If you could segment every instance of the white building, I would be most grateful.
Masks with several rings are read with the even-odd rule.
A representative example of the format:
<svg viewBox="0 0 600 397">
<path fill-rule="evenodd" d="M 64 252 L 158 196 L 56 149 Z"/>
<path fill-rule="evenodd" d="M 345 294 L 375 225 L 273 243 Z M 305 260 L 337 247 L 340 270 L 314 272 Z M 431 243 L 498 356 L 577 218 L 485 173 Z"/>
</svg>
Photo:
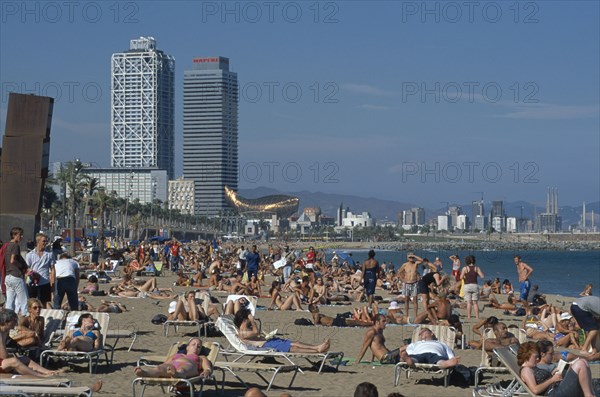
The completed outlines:
<svg viewBox="0 0 600 397">
<path fill-rule="evenodd" d="M 350 211 L 346 211 L 346 217 L 342 219 L 342 228 L 366 227 L 370 227 L 374 226 L 374 220 L 368 212 L 362 212 L 362 214 L 355 214 Z"/>
<path fill-rule="evenodd" d="M 194 215 L 194 180 L 185 180 L 183 177 L 178 179 L 169 181 L 168 204 L 169 209 L 174 210 L 179 210 L 183 214 L 187 214 Z"/>
<path fill-rule="evenodd" d="M 507 218 L 506 219 L 506 231 L 510 233 L 514 233 L 518 231 L 517 222 L 517 218 L 515 217 L 509 217 Z"/>
<path fill-rule="evenodd" d="M 441 231 L 443 230 L 447 230 L 445 231 L 451 230 L 452 225 L 451 222 L 451 217 L 448 215 L 440 215 L 437 217 L 438 223 L 437 221 L 438 225 L 437 230 Z"/>
<path fill-rule="evenodd" d="M 98 180 L 98 185 L 105 188 L 108 194 L 114 191 L 119 197 L 133 201 L 137 199 L 143 204 L 151 203 L 154 200 L 167 201 L 167 171 L 152 168 L 140 169 L 114 168 L 84 168 L 82 172 Z"/>
<path fill-rule="evenodd" d="M 492 218 L 492 228 L 497 232 L 501 232 L 505 230 L 504 219 L 506 218 L 498 216 Z"/>
<path fill-rule="evenodd" d="M 130 41 L 130 50 L 112 55 L 111 66 L 112 75 L 111 82 L 111 166 L 117 168 L 154 168 L 166 170 L 169 178 L 174 178 L 174 85 L 175 63 L 174 58 L 156 49 L 156 40 L 151 37 L 142 37 Z"/>
<path fill-rule="evenodd" d="M 457 216 L 457 220 L 456 229 L 463 231 L 463 230 L 467 230 L 469 226 L 468 221 L 469 223 L 469 219 L 467 215 L 462 214 Z"/>
</svg>

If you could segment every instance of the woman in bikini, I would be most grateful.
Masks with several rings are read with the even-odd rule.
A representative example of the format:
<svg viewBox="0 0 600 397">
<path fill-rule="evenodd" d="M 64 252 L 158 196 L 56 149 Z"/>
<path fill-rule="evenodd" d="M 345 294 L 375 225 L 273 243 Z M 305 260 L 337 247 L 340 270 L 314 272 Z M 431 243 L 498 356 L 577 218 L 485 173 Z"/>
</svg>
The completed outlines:
<svg viewBox="0 0 600 397">
<path fill-rule="evenodd" d="M 58 347 L 58 350 L 69 351 L 77 351 L 88 352 L 100 349 L 102 346 L 102 336 L 99 330 L 95 329 L 95 322 L 93 316 L 89 312 L 80 316 L 76 324 L 76 329 L 69 332 L 61 342 Z"/>
<path fill-rule="evenodd" d="M 178 352 L 167 359 L 164 363 L 154 367 L 136 367 L 134 370 L 136 376 L 143 377 L 176 378 L 189 378 L 197 376 L 209 377 L 213 371 L 212 365 L 205 355 L 201 355 L 202 343 L 199 338 L 193 338 L 185 345 L 181 346 Z"/>
<path fill-rule="evenodd" d="M 271 301 L 267 309 L 272 309 L 274 306 L 281 310 L 291 310 L 294 305 L 297 311 L 303 311 L 302 305 L 299 298 L 297 294 L 293 294 L 284 299 L 281 294 L 281 285 L 279 281 L 276 280 L 272 282 L 272 286 L 270 290 Z"/>
<path fill-rule="evenodd" d="M 327 338 L 319 345 L 311 345 L 300 342 L 292 341 L 288 339 L 273 338 L 266 340 L 261 334 L 249 309 L 241 309 L 235 314 L 234 323 L 238 331 L 238 337 L 245 343 L 259 348 L 276 350 L 277 352 L 306 353 L 322 353 L 328 351 L 330 347 L 330 342 Z"/>
</svg>

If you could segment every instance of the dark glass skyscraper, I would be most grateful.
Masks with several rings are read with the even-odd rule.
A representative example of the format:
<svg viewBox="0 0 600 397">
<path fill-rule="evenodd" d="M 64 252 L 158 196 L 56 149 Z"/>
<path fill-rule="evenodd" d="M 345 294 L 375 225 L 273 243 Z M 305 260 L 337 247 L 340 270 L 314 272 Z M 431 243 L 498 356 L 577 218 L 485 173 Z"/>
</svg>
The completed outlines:
<svg viewBox="0 0 600 397">
<path fill-rule="evenodd" d="M 184 178 L 195 181 L 195 214 L 213 216 L 218 214 L 229 207 L 225 197 L 225 185 L 237 192 L 238 184 L 238 87 L 237 74 L 229 71 L 229 59 L 223 57 L 193 58 L 193 69 L 184 71 L 183 108 L 183 168 Z"/>
</svg>

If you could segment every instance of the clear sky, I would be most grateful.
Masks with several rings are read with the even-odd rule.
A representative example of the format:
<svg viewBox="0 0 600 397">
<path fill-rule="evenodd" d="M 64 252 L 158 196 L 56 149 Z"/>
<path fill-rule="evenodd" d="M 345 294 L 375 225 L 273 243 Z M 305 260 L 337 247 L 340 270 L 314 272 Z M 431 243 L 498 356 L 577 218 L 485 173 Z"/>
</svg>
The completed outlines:
<svg viewBox="0 0 600 397">
<path fill-rule="evenodd" d="M 466 203 L 484 194 L 485 199 L 523 200 L 544 204 L 547 186 L 558 187 L 560 205 L 573 205 L 600 200 L 600 9 L 597 1 L 471 2 L 373 1 L 311 2 L 230 2 L 154 1 L 40 2 L 2 1 L 0 35 L 1 129 L 4 133 L 8 91 L 27 92 L 56 97 L 51 136 L 51 161 L 66 161 L 76 158 L 108 167 L 110 159 L 110 56 L 129 48 L 129 39 L 153 35 L 159 48 L 176 58 L 176 174 L 182 174 L 182 78 L 195 56 L 229 56 L 232 70 L 238 73 L 240 88 L 239 119 L 240 187 L 266 186 L 285 191 L 305 190 L 371 196 L 441 208 L 440 201 Z"/>
</svg>

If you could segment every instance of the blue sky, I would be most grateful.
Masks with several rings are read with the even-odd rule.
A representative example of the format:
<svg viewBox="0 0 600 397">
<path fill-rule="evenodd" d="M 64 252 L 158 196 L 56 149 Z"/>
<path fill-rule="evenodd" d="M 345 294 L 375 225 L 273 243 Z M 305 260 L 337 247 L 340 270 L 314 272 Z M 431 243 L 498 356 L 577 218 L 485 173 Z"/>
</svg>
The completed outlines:
<svg viewBox="0 0 600 397">
<path fill-rule="evenodd" d="M 51 137 L 51 161 L 66 161 L 76 157 L 108 167 L 110 147 L 110 54 L 128 49 L 130 39 L 153 35 L 159 48 L 176 58 L 176 172 L 182 173 L 182 76 L 195 56 L 229 56 L 232 70 L 238 73 L 240 88 L 239 123 L 240 187 L 266 186 L 285 191 L 307 190 L 370 196 L 438 207 L 441 201 L 467 203 L 484 191 L 484 199 L 525 200 L 544 204 L 547 186 L 558 187 L 561 206 L 600 200 L 600 62 L 599 2 L 565 2 L 461 2 L 159 2 L 3 2 L 0 32 L 1 127 L 4 131 L 8 91 L 29 92 L 56 96 Z"/>
</svg>

